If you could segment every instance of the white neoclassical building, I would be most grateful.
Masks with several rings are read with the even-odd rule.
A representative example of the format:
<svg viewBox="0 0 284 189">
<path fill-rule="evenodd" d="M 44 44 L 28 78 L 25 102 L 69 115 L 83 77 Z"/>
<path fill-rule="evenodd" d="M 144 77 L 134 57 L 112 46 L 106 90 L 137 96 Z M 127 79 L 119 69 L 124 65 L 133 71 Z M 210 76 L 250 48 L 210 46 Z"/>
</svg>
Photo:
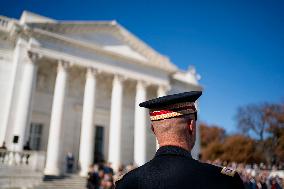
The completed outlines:
<svg viewBox="0 0 284 189">
<path fill-rule="evenodd" d="M 0 18 L 0 146 L 5 141 L 9 151 L 21 152 L 28 141 L 33 152 L 44 154 L 44 165 L 42 171 L 47 175 L 59 175 L 64 171 L 65 157 L 69 151 L 75 156 L 76 169 L 80 170 L 81 175 L 85 175 L 89 164 L 104 160 L 112 163 L 115 168 L 120 164 L 133 164 L 140 165 L 152 158 L 156 150 L 156 140 L 150 129 L 148 115 L 146 110 L 138 107 L 139 103 L 148 99 L 173 93 L 192 90 L 201 90 L 198 81 L 198 76 L 193 68 L 186 71 L 181 71 L 166 57 L 160 54 L 135 36 L 115 21 L 58 21 L 28 12 L 24 12 L 19 20 L 2 16 Z M 197 157 L 199 150 L 199 136 L 193 152 L 193 157 Z"/>
</svg>

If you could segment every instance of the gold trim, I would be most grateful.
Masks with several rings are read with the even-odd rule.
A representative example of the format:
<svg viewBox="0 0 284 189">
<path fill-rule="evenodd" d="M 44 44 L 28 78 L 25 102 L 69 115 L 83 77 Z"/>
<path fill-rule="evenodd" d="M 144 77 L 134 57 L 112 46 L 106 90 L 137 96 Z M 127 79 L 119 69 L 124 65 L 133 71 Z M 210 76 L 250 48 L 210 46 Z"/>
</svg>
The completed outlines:
<svg viewBox="0 0 284 189">
<path fill-rule="evenodd" d="M 150 116 L 150 120 L 152 121 L 156 121 L 158 120 L 170 118 L 179 116 L 184 115 L 195 113 L 196 111 L 191 110 L 193 109 L 189 109 L 187 110 L 182 110 L 177 112 L 173 112 L 165 114 L 158 115 L 154 116 Z"/>
<path fill-rule="evenodd" d="M 232 169 L 226 167 L 223 167 L 222 171 L 221 169 L 221 173 L 232 177 L 235 175 L 236 171 Z"/>
</svg>

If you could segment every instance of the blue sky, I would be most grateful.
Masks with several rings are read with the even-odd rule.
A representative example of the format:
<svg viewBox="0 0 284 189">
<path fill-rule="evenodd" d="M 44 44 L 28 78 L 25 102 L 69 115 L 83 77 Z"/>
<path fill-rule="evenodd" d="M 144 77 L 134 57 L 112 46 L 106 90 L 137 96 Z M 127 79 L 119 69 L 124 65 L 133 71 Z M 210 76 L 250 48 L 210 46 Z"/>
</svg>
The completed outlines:
<svg viewBox="0 0 284 189">
<path fill-rule="evenodd" d="M 210 124 L 214 124 L 224 127 L 229 132 L 236 132 L 236 126 L 234 118 L 238 107 L 251 103 L 268 102 L 284 102 L 284 0 L 256 0 L 196 1 L 183 1 L 179 0 L 171 1 L 155 1 L 115 0 L 111 1 L 107 0 L 80 1 L 64 0 L 57 1 L 49 0 L 8 0 L 1 1 L 0 14 L 6 16 L 18 18 L 23 10 L 27 10 L 60 20 L 116 20 L 125 27 L 158 51 L 170 57 L 172 61 L 182 69 L 186 69 L 190 65 L 194 65 L 202 78 L 200 82 L 204 87 L 204 93 L 201 99 L 201 108 L 200 119 Z"/>
</svg>

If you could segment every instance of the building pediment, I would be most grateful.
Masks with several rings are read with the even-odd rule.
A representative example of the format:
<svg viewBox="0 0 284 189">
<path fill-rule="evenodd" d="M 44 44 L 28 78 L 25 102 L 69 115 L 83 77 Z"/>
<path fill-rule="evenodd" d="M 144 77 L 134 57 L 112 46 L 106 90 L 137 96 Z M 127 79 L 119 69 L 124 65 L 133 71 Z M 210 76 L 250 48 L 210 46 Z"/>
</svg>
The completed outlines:
<svg viewBox="0 0 284 189">
<path fill-rule="evenodd" d="M 166 56 L 162 55 L 146 44 L 115 21 L 60 21 L 52 20 L 47 17 L 45 22 L 43 17 L 39 15 L 38 19 L 28 17 L 36 17 L 37 15 L 30 13 L 24 12 L 26 13 L 22 15 L 26 18 L 20 20 L 28 20 L 28 22 L 22 24 L 28 25 L 32 30 L 37 31 L 43 31 L 49 32 L 49 35 L 55 34 L 55 36 L 61 36 L 68 39 L 86 44 L 90 46 L 93 45 L 100 48 L 108 53 L 112 53 L 117 54 L 126 58 L 128 57 L 147 64 L 150 66 L 158 67 L 171 71 L 169 72 L 173 72 L 177 70 L 176 66 L 172 63 L 170 61 Z M 31 21 L 35 20 L 35 22 Z"/>
<path fill-rule="evenodd" d="M 112 27 L 112 23 L 110 23 L 111 27 L 105 27 L 101 28 L 100 26 L 96 26 L 96 23 L 92 26 L 86 27 L 88 26 L 75 25 L 73 30 L 69 30 L 61 31 L 62 33 L 61 34 L 67 37 L 92 44 L 100 46 L 104 50 L 116 53 L 133 58 L 137 59 L 138 60 L 146 62 L 151 61 L 151 58 L 144 53 L 138 52 L 140 51 L 136 49 L 129 44 L 124 37 L 120 35 L 116 29 Z"/>
</svg>

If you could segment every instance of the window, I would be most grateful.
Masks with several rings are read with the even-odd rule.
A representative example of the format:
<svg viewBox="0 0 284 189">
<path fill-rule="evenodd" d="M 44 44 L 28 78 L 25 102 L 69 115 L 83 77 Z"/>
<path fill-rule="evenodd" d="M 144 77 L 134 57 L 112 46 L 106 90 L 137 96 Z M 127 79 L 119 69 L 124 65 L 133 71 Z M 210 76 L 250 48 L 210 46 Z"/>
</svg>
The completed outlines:
<svg viewBox="0 0 284 189">
<path fill-rule="evenodd" d="M 95 163 L 100 162 L 102 162 L 104 159 L 103 151 L 104 149 L 103 140 L 104 142 L 104 127 L 100 126 L 96 126 L 95 137 L 95 148 L 94 161 Z"/>
<path fill-rule="evenodd" d="M 30 131 L 29 134 L 29 138 L 30 146 L 31 150 L 40 150 L 41 141 L 43 126 L 43 124 L 39 123 L 31 123 Z"/>
</svg>

